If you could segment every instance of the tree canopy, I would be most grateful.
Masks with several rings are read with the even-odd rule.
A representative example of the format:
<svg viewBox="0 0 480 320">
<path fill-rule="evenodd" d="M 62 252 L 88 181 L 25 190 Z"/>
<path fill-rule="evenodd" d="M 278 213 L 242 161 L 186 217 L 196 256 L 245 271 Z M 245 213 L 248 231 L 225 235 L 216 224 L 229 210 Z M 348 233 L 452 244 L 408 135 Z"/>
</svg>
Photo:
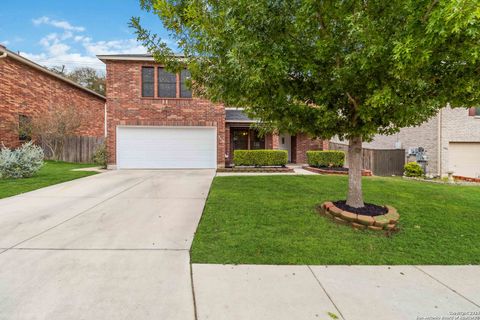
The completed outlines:
<svg viewBox="0 0 480 320">
<path fill-rule="evenodd" d="M 393 134 L 403 127 L 418 125 L 429 119 L 448 103 L 455 107 L 467 107 L 480 104 L 480 7 L 477 0 L 355 0 L 335 1 L 301 0 L 141 0 L 141 7 L 159 16 L 186 57 L 180 60 L 174 58 L 174 52 L 154 33 L 141 27 L 139 18 L 132 18 L 131 24 L 135 28 L 139 39 L 157 59 L 172 69 L 189 68 L 192 74 L 194 91 L 212 100 L 223 102 L 230 106 L 244 107 L 250 113 L 260 118 L 266 126 L 293 132 L 304 132 L 316 137 L 328 139 L 335 135 L 352 140 L 357 144 L 370 139 L 377 133 Z"/>
<path fill-rule="evenodd" d="M 419 0 L 370 1 L 264 0 L 255 1 L 243 0 L 201 1 L 197 0 L 142 0 L 142 7 L 159 15 L 183 51 L 197 88 L 209 98 L 229 105 L 248 108 L 263 120 L 292 131 L 305 131 L 321 138 L 362 136 L 365 140 L 377 133 L 393 133 L 406 126 L 418 125 L 432 116 L 449 101 L 454 107 L 467 107 L 480 102 L 480 6 L 476 0 Z M 133 19 L 140 39 L 160 61 L 168 62 L 172 68 L 179 68 L 179 63 L 168 58 L 174 54 L 158 37 L 141 27 L 138 19 Z"/>
<path fill-rule="evenodd" d="M 80 67 L 76 68 L 69 72 L 65 70 L 65 66 L 54 66 L 47 69 L 65 77 L 81 85 L 102 95 L 105 95 L 105 75 L 99 72 L 95 69 L 90 67 Z"/>
</svg>

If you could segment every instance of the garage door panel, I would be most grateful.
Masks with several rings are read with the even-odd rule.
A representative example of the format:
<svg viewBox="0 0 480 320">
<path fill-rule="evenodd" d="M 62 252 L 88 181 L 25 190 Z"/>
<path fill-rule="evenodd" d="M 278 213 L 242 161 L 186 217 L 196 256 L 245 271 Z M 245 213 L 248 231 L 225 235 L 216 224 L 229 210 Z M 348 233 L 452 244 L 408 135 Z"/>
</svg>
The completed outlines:
<svg viewBox="0 0 480 320">
<path fill-rule="evenodd" d="M 118 127 L 117 132 L 117 164 L 120 169 L 125 168 L 143 168 L 147 169 L 156 168 L 216 168 L 216 132 L 215 128 L 187 128 L 149 127 Z"/>
<path fill-rule="evenodd" d="M 453 171 L 455 175 L 476 178 L 480 177 L 480 143 L 450 142 L 448 151 L 449 169 Z"/>
</svg>

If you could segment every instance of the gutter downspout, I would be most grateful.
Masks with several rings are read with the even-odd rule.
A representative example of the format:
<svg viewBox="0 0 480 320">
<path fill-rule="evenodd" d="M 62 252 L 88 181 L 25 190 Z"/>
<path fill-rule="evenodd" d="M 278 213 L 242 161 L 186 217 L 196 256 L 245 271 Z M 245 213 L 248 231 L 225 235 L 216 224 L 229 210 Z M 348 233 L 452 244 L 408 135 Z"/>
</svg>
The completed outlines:
<svg viewBox="0 0 480 320">
<path fill-rule="evenodd" d="M 107 126 L 107 103 L 105 103 L 104 106 L 104 137 L 106 138 L 108 133 Z"/>
</svg>

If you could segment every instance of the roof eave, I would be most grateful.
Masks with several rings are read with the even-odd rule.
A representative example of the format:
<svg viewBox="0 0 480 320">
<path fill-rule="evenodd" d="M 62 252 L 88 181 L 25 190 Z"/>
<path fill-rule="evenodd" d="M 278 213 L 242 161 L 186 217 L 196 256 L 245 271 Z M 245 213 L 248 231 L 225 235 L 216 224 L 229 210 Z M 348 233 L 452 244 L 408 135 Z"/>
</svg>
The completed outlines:
<svg viewBox="0 0 480 320">
<path fill-rule="evenodd" d="M 75 82 L 69 79 L 51 71 L 44 67 L 34 62 L 15 53 L 3 47 L 0 47 L 0 53 L 6 53 L 7 57 L 9 57 L 13 59 L 29 66 L 37 70 L 56 78 L 65 82 L 80 89 L 98 97 L 106 101 L 106 97 L 90 89 L 86 88 Z"/>
</svg>

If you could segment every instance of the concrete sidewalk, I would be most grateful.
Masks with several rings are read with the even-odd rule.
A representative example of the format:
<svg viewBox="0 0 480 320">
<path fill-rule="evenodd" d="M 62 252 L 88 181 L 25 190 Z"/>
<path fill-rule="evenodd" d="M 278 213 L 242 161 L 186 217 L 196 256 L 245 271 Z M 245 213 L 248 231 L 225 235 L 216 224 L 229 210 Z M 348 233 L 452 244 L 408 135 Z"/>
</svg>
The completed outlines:
<svg viewBox="0 0 480 320">
<path fill-rule="evenodd" d="M 223 319 L 236 320 L 253 319 L 257 320 L 330 319 L 363 320 L 386 319 L 453 319 L 476 320 L 480 319 L 480 266 L 294 266 L 193 264 L 192 270 L 198 320 L 219 320 Z M 457 318 L 463 312 L 470 312 L 472 314 Z"/>
</svg>

